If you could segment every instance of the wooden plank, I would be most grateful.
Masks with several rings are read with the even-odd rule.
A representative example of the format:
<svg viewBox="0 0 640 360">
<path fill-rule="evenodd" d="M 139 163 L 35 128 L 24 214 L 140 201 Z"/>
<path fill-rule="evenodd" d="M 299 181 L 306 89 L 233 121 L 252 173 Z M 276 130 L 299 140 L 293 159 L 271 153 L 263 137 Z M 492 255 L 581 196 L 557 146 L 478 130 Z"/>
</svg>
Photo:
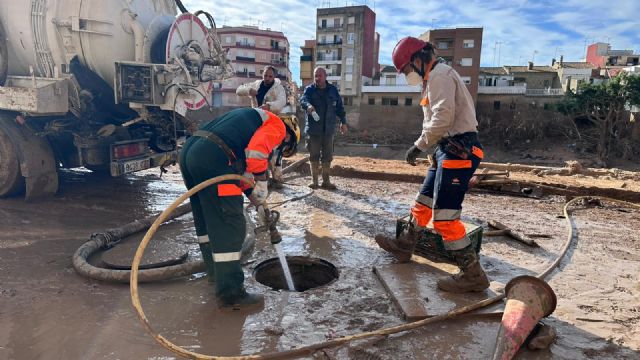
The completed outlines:
<svg viewBox="0 0 640 360">
<path fill-rule="evenodd" d="M 454 294 L 441 291 L 437 289 L 436 282 L 439 277 L 449 273 L 427 263 L 413 261 L 408 263 L 375 266 L 373 270 L 402 314 L 403 318 L 408 321 L 414 321 L 437 315 L 443 314 L 455 308 L 468 305 L 496 295 L 494 291 L 490 289 L 480 293 Z M 485 309 L 481 309 L 473 314 L 500 314 L 502 310 L 502 305 Z M 414 256 L 414 260 L 422 260 Z"/>
</svg>

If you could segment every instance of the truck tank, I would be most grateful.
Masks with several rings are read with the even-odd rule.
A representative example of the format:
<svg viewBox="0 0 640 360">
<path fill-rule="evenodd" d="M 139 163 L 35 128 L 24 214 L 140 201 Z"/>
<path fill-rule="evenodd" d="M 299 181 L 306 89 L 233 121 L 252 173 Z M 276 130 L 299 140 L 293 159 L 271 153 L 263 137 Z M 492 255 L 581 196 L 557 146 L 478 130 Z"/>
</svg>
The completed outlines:
<svg viewBox="0 0 640 360">
<path fill-rule="evenodd" d="M 33 73 L 36 76 L 50 78 L 54 77 L 56 71 L 64 72 L 74 55 L 85 66 L 103 79 L 113 88 L 114 84 L 116 61 L 127 61 L 150 62 L 151 45 L 145 45 L 145 36 L 148 44 L 174 21 L 176 13 L 174 0 L 34 0 L 28 1 L 0 0 L 0 20 L 5 32 L 8 56 L 8 75 L 27 76 Z"/>
</svg>

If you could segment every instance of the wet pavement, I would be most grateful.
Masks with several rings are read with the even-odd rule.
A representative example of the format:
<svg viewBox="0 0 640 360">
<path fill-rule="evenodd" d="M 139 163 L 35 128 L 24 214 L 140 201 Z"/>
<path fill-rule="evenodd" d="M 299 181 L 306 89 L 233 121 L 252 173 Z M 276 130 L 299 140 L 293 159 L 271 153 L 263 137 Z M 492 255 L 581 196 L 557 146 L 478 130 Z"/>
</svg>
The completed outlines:
<svg viewBox="0 0 640 360">
<path fill-rule="evenodd" d="M 228 356 L 286 350 L 343 336 L 405 323 L 402 316 L 371 268 L 392 263 L 393 259 L 377 248 L 372 236 L 379 232 L 395 232 L 395 219 L 405 214 L 419 186 L 415 184 L 336 178 L 339 191 L 319 190 L 301 200 L 273 207 L 282 213 L 279 226 L 286 255 L 318 257 L 333 263 L 340 272 L 340 278 L 326 286 L 301 293 L 272 290 L 251 278 L 254 266 L 277 255 L 264 239 L 257 243 L 255 252 L 245 269 L 249 290 L 266 294 L 265 308 L 252 313 L 219 311 L 212 295 L 213 287 L 202 275 L 139 286 L 143 307 L 154 329 L 173 342 L 189 350 L 206 354 Z M 0 359 L 169 359 L 177 357 L 157 344 L 144 330 L 133 310 L 127 285 L 103 283 L 78 276 L 70 265 L 73 252 L 94 233 L 161 211 L 185 190 L 175 167 L 160 180 L 157 170 L 115 179 L 101 179 L 88 172 L 72 171 L 63 173 L 61 194 L 52 199 L 27 204 L 21 199 L 0 199 Z M 558 309 L 545 322 L 555 327 L 559 337 L 549 350 L 520 352 L 519 359 L 640 358 L 640 328 L 638 275 L 640 271 L 640 235 L 635 231 L 640 223 L 638 211 L 618 212 L 607 209 L 591 209 L 577 212 L 576 224 L 580 238 L 549 282 L 559 296 Z M 463 216 L 466 221 L 482 223 L 495 218 L 526 233 L 547 233 L 551 238 L 540 238 L 541 249 L 532 249 L 503 237 L 485 238 L 481 261 L 494 285 L 503 284 L 516 275 L 538 273 L 558 255 L 565 238 L 564 220 L 559 218 L 564 199 L 535 200 L 483 194 L 469 194 Z M 316 353 L 315 358 L 354 359 L 475 359 L 491 357 L 499 323 L 499 316 L 479 316 L 433 324 L 420 329 Z M 189 215 L 159 233 L 156 240 L 173 239 L 189 249 L 190 256 L 199 256 Z M 290 177 L 288 186 L 269 197 L 275 203 L 310 193 L 306 178 Z"/>
</svg>

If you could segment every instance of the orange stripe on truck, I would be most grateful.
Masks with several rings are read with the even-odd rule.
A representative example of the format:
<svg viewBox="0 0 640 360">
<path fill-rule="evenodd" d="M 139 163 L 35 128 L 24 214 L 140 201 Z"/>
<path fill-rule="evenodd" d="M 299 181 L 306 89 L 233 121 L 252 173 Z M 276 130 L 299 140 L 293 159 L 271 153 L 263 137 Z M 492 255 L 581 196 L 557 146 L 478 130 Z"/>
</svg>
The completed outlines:
<svg viewBox="0 0 640 360">
<path fill-rule="evenodd" d="M 219 197 L 232 196 L 237 196 L 242 195 L 242 190 L 237 185 L 233 184 L 218 184 L 218 195 Z"/>
<path fill-rule="evenodd" d="M 443 160 L 442 163 L 442 167 L 446 169 L 462 169 L 471 168 L 472 166 L 472 161 L 470 160 Z"/>
</svg>

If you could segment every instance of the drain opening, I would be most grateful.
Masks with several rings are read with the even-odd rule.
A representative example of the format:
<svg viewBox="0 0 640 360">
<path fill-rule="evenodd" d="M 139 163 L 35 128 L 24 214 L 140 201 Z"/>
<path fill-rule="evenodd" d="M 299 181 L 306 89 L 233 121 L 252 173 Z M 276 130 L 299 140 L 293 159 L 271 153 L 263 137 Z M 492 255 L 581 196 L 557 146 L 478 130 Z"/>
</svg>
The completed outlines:
<svg viewBox="0 0 640 360">
<path fill-rule="evenodd" d="M 287 260 L 296 290 L 300 292 L 326 285 L 339 278 L 339 272 L 335 266 L 327 261 L 321 259 L 299 256 L 286 256 Z M 278 258 L 273 258 L 264 261 L 256 266 L 253 273 L 254 277 L 259 283 L 277 290 L 288 290 L 285 277 L 280 262 Z"/>
</svg>

